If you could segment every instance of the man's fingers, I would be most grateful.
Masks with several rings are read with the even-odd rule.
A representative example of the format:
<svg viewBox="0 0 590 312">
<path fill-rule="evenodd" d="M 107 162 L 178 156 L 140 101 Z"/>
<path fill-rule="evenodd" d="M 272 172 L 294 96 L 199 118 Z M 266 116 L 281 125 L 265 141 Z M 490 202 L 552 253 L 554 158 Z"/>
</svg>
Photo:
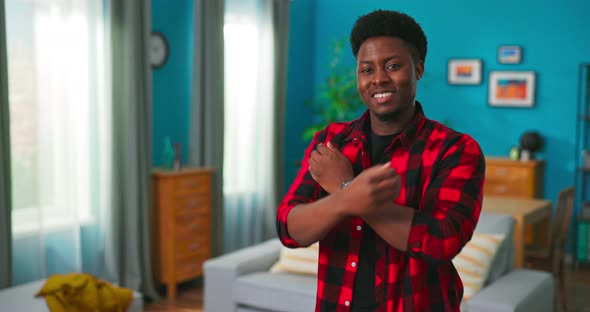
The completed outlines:
<svg viewBox="0 0 590 312">
<path fill-rule="evenodd" d="M 308 162 L 308 163 L 310 167 L 314 166 L 312 167 L 317 167 L 318 163 L 318 161 L 314 158 L 310 158 Z"/>
<path fill-rule="evenodd" d="M 396 176 L 398 177 L 389 178 L 378 182 L 375 186 L 376 189 L 381 190 L 391 190 L 389 189 L 394 188 L 397 186 L 401 183 L 401 178 L 400 176 Z"/>
<path fill-rule="evenodd" d="M 393 178 L 397 176 L 399 176 L 398 175 L 394 168 L 390 167 L 390 163 L 389 162 L 383 165 L 378 165 L 373 167 L 366 170 L 368 175 L 369 175 L 369 181 L 373 183 L 379 183 L 379 182 L 384 180 Z"/>
<path fill-rule="evenodd" d="M 339 147 L 334 146 L 331 142 L 332 141 L 328 141 L 327 146 L 329 149 L 333 151 L 340 152 L 338 148 Z"/>
<path fill-rule="evenodd" d="M 320 155 L 324 155 L 328 152 L 328 148 L 322 143 L 318 144 L 318 145 L 316 149 L 319 153 Z"/>
</svg>

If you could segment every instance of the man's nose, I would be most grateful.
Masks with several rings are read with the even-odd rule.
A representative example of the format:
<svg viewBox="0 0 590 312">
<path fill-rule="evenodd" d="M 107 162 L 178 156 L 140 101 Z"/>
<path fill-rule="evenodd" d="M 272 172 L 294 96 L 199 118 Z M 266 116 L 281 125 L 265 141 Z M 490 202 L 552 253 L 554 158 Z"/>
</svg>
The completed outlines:
<svg viewBox="0 0 590 312">
<path fill-rule="evenodd" d="M 373 85 L 380 85 L 386 83 L 391 82 L 391 80 L 389 76 L 386 71 L 387 70 L 381 69 L 377 69 L 373 77 L 373 82 L 372 80 Z"/>
</svg>

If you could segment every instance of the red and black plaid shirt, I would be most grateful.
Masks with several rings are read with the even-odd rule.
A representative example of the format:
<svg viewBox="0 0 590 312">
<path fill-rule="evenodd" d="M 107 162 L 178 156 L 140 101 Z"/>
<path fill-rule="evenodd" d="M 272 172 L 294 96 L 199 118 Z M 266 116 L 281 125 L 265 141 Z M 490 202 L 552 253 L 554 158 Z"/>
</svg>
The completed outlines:
<svg viewBox="0 0 590 312">
<path fill-rule="evenodd" d="M 415 212 L 407 244 L 408 251 L 404 252 L 392 247 L 377 235 L 376 242 L 377 251 L 375 285 L 376 302 L 381 306 L 377 311 L 459 311 L 463 292 L 463 285 L 457 272 L 452 263 L 453 258 L 471 238 L 480 215 L 485 169 L 484 156 L 477 142 L 467 135 L 456 132 L 435 121 L 430 120 L 425 117 L 420 103 L 416 102 L 416 113 L 412 121 L 392 142 L 385 152 L 393 166 L 402 177 L 402 188 L 396 204 L 415 208 Z M 320 241 L 316 311 L 350 311 L 355 278 L 361 240 L 362 228 L 367 225 L 359 217 L 351 217 L 341 222 Z M 293 248 L 301 247 L 288 234 L 287 215 L 295 205 L 316 201 L 327 194 L 311 176 L 308 170 L 308 160 L 312 151 L 319 143 L 331 141 L 350 161 L 356 176 L 371 163 L 365 148 L 370 128 L 370 119 L 367 111 L 360 119 L 347 123 L 335 123 L 318 132 L 305 152 L 300 171 L 278 209 L 277 218 L 278 235 L 285 246 Z"/>
</svg>

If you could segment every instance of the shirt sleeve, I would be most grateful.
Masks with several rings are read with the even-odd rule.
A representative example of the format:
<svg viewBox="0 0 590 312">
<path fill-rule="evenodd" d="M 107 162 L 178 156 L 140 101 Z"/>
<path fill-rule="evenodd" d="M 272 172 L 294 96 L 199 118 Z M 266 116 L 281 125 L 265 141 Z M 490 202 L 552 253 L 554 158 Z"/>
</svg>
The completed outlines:
<svg viewBox="0 0 590 312">
<path fill-rule="evenodd" d="M 421 208 L 415 212 L 412 222 L 408 240 L 408 250 L 413 257 L 418 257 L 436 261 L 445 261 L 453 259 L 470 239 L 475 229 L 481 211 L 483 195 L 483 185 L 485 177 L 485 158 L 477 142 L 467 135 L 462 135 L 461 139 L 445 152 L 435 174 L 422 199 Z"/>
<path fill-rule="evenodd" d="M 326 132 L 324 130 L 315 134 L 313 140 L 305 151 L 301 166 L 295 179 L 284 198 L 282 200 L 278 207 L 276 221 L 277 232 L 281 242 L 285 247 L 294 248 L 302 247 L 289 235 L 287 217 L 291 210 L 296 206 L 300 204 L 313 202 L 319 198 L 321 189 L 318 183 L 314 180 L 309 172 L 309 166 L 308 162 L 312 151 L 316 148 L 318 144 L 324 141 Z"/>
</svg>

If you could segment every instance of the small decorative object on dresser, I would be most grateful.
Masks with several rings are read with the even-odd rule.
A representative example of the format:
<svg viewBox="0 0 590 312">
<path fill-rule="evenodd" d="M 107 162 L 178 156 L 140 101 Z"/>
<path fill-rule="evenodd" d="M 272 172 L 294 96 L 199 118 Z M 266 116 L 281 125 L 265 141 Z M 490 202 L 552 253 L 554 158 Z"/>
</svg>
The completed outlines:
<svg viewBox="0 0 590 312">
<path fill-rule="evenodd" d="M 535 158 L 534 153 L 541 150 L 543 146 L 543 138 L 538 132 L 534 131 L 527 131 L 522 134 L 520 140 L 520 145 L 521 149 L 520 156 L 520 160 L 527 161 Z"/>
<path fill-rule="evenodd" d="M 153 193 L 153 211 L 152 215 L 153 227 L 153 236 L 154 278 L 159 282 L 166 284 L 168 297 L 175 298 L 176 294 L 176 284 L 191 279 L 201 276 L 203 272 L 203 264 L 211 255 L 211 180 L 212 170 L 205 168 L 182 168 L 178 171 L 162 170 L 156 170 L 152 171 Z"/>
</svg>

